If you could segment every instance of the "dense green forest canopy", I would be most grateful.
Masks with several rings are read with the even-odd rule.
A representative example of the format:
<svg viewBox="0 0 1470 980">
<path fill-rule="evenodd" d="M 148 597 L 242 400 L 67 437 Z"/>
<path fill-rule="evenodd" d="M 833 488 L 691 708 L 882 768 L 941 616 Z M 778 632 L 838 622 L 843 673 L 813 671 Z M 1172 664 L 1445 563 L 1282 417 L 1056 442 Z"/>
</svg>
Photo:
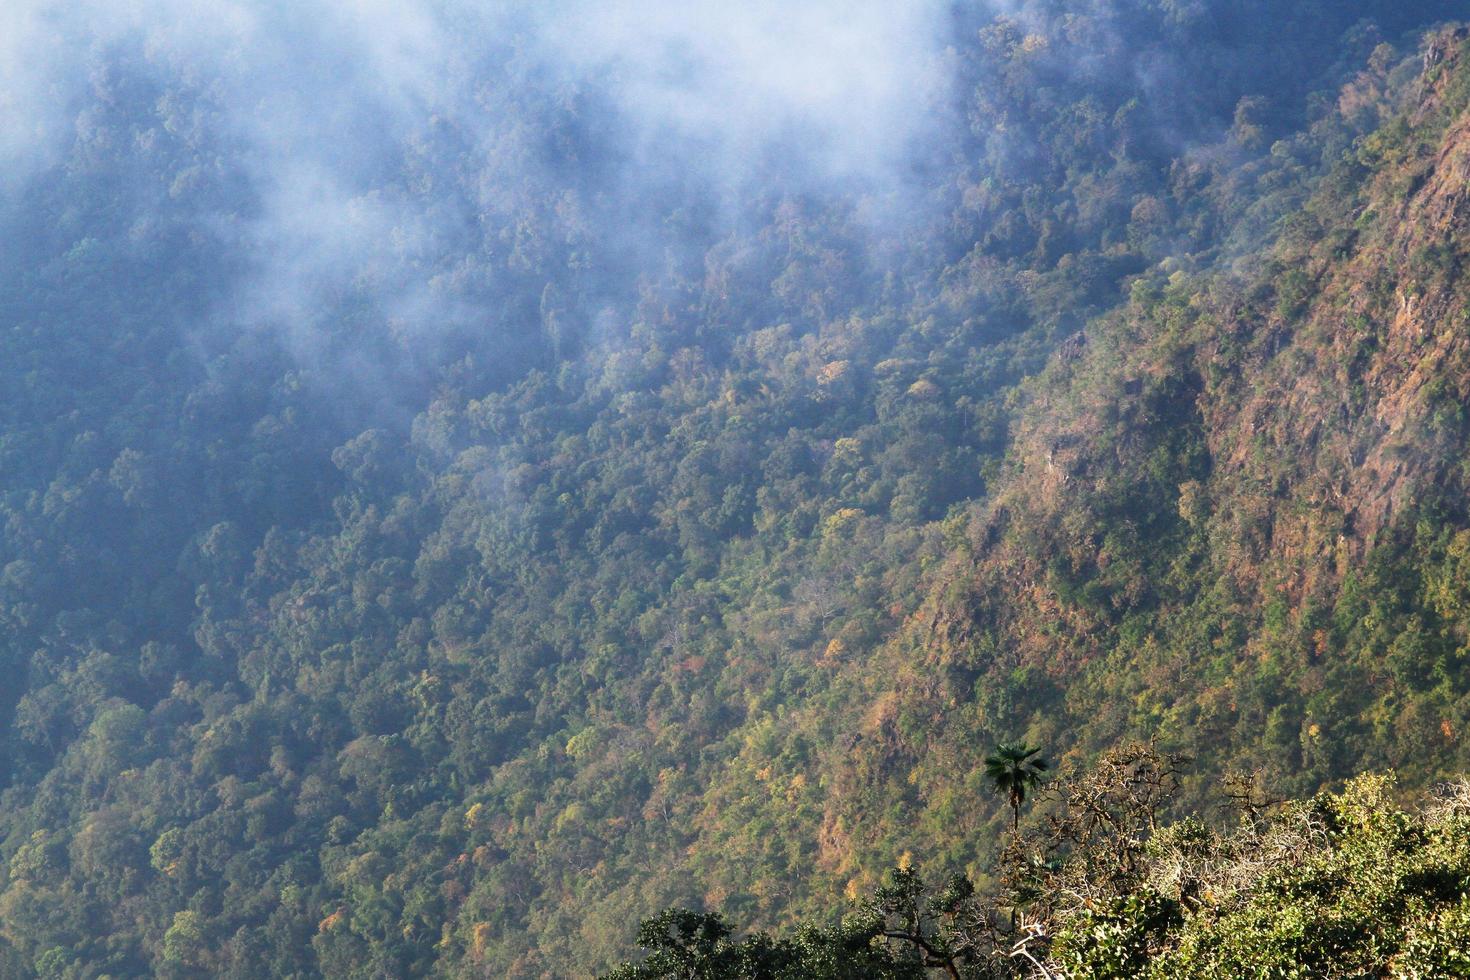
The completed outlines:
<svg viewBox="0 0 1470 980">
<path fill-rule="evenodd" d="M 1001 741 L 1043 746 L 1072 771 L 1133 735 L 1191 755 L 1176 806 L 1211 806 L 1224 768 L 1266 766 L 1276 793 L 1307 798 L 1365 769 L 1395 766 L 1406 790 L 1469 770 L 1470 515 L 1465 512 L 1467 86 L 1448 2 L 1102 2 L 751 5 L 750 20 L 669 3 L 523 6 L 216 3 L 192 30 L 172 4 L 24 3 L 0 15 L 0 106 L 15 119 L 0 138 L 0 824 L 0 974 L 27 977 L 590 976 L 630 957 L 638 919 L 677 905 L 761 930 L 803 921 L 823 937 L 898 864 L 995 892 L 1011 805 L 987 786 L 985 758 Z"/>
<path fill-rule="evenodd" d="M 608 974 L 608 980 L 775 980 L 863 978 L 874 980 L 1003 980 L 1060 978 L 1335 977 L 1441 978 L 1470 976 L 1470 786 L 1462 779 L 1441 784 L 1406 808 L 1400 805 L 1392 777 L 1368 774 L 1348 781 L 1342 791 L 1288 803 L 1261 793 L 1260 774 L 1235 774 L 1224 782 L 1232 813 L 1213 827 L 1194 815 L 1171 824 L 1160 819 L 1189 760 L 1145 743 L 1125 743 L 1103 753 L 1091 771 L 1065 774 L 1041 794 L 1045 819 L 1010 841 L 1000 861 L 1007 880 L 999 893 L 982 897 L 962 875 L 934 888 L 913 868 L 897 868 L 871 896 L 851 906 L 835 927 L 805 925 L 782 937 L 760 932 L 737 937 L 720 915 L 672 908 L 643 922 L 637 935 L 648 955 Z"/>
</svg>

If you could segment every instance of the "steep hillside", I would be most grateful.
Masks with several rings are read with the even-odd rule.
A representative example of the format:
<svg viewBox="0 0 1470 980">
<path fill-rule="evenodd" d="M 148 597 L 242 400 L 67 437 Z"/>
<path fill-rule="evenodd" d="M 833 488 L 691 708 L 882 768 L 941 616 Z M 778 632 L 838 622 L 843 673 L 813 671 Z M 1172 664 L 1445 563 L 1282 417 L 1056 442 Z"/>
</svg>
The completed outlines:
<svg viewBox="0 0 1470 980">
<path fill-rule="evenodd" d="M 1034 804 L 1047 813 L 1034 830 L 1014 836 L 1000 862 L 1006 873 L 1003 888 L 984 894 L 962 875 L 929 882 L 915 868 L 896 868 L 833 927 L 810 922 L 779 935 L 763 931 L 737 933 L 720 914 L 672 908 L 641 923 L 638 934 L 646 955 L 609 975 L 608 980 L 661 980 L 684 975 L 719 980 L 1054 980 L 1060 976 L 1099 980 L 1193 980 L 1204 977 L 1379 977 L 1406 980 L 1465 976 L 1470 959 L 1470 783 L 1449 780 L 1428 793 L 1404 793 L 1389 774 L 1364 774 L 1304 801 L 1271 800 L 1248 782 L 1233 782 L 1230 809 L 1221 821 L 1194 814 L 1172 822 L 1160 812 L 1178 788 L 1177 776 L 1188 760 L 1136 741 L 1109 748 L 1091 768 L 1052 774 Z"/>
<path fill-rule="evenodd" d="M 50 155 L 0 190 L 0 670 L 0 863 L 0 975 L 53 977 L 580 976 L 626 958 L 637 918 L 670 903 L 719 908 L 760 928 L 832 910 L 907 859 L 984 878 L 1008 812 L 985 786 L 980 759 L 998 740 L 1025 737 L 1072 764 L 1131 734 L 1154 734 L 1199 756 L 1184 799 L 1197 802 L 1220 767 L 1266 760 L 1287 790 L 1306 792 L 1370 765 L 1399 764 L 1409 787 L 1462 767 L 1470 546 L 1464 503 L 1466 77 L 1455 34 L 1418 45 L 1447 3 L 1035 2 L 944 7 L 935 65 L 950 82 L 918 109 L 940 131 L 873 174 L 813 162 L 809 133 L 785 120 L 778 140 L 737 162 L 701 138 L 664 145 L 675 162 L 653 167 L 609 68 L 570 78 L 537 60 L 533 18 L 381 91 L 324 22 L 228 32 L 218 51 L 129 20 L 106 44 L 84 31 L 72 86 Z M 277 66 L 303 55 L 313 93 L 352 91 L 354 108 L 320 121 L 253 59 Z"/>
<path fill-rule="evenodd" d="M 1418 785 L 1467 769 L 1470 513 L 1466 509 L 1467 398 L 1470 394 L 1470 290 L 1462 273 L 1470 239 L 1466 170 L 1470 142 L 1463 32 L 1436 36 L 1382 127 L 1354 145 L 1301 210 L 1283 222 L 1276 245 L 1224 272 L 1153 271 L 1135 282 L 1128 306 L 1079 333 L 1026 390 L 1004 477 L 991 499 L 973 512 L 929 598 L 888 653 L 896 681 L 869 690 L 875 708 L 857 738 L 849 779 L 880 779 L 926 829 L 956 816 L 954 798 L 979 792 L 980 759 L 996 740 L 1012 736 L 1055 748 L 1075 763 L 1127 734 L 1155 736 L 1197 757 L 1190 802 L 1204 803 L 1226 767 L 1265 768 L 1280 790 L 1299 795 L 1365 768 L 1394 767 Z M 833 794 L 836 821 L 863 828 L 850 851 L 869 851 L 885 825 Z M 1371 81 L 1362 77 L 1342 93 L 1343 104 Z"/>
</svg>

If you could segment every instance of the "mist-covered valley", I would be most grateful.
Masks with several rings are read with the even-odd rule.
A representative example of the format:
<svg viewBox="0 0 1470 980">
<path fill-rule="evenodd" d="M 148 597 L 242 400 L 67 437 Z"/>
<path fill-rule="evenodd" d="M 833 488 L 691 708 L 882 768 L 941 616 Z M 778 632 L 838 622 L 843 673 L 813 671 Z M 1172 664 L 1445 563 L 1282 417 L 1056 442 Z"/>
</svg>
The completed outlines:
<svg viewBox="0 0 1470 980">
<path fill-rule="evenodd" d="M 1470 770 L 1466 475 L 1466 90 L 1455 4 L 1130 0 L 775 4 L 274 0 L 17 1 L 0 10 L 0 844 L 0 975 L 22 977 L 593 977 L 640 958 L 638 922 L 670 907 L 720 914 L 742 932 L 698 952 L 654 948 L 638 976 L 674 976 L 702 955 L 706 976 L 1227 976 L 1267 950 L 1313 975 L 1307 942 L 1211 953 L 1208 925 L 1258 900 L 1245 885 L 1199 887 L 1245 905 L 1202 906 L 1178 880 L 1086 865 L 1109 848 L 1039 839 L 1097 773 L 1168 770 L 1151 822 L 1218 814 L 1238 769 L 1264 801 L 1315 800 L 1345 828 Z M 1381 900 L 1373 955 L 1434 974 L 1470 871 L 1445 857 L 1435 893 Z M 973 894 L 950 894 L 948 961 L 881 926 L 903 917 L 892 867 L 963 877 Z M 1107 973 L 1062 894 L 1103 880 L 1085 915 L 1131 900 L 1141 959 Z M 996 746 L 1039 747 L 1052 765 L 1024 802 L 994 791 Z M 1417 819 L 1416 846 L 1459 853 L 1454 806 Z M 736 946 L 745 929 L 806 938 L 806 946 Z M 1211 861 L 1267 845 L 1221 832 Z M 1398 787 L 1352 782 L 1359 772 L 1391 770 Z"/>
</svg>

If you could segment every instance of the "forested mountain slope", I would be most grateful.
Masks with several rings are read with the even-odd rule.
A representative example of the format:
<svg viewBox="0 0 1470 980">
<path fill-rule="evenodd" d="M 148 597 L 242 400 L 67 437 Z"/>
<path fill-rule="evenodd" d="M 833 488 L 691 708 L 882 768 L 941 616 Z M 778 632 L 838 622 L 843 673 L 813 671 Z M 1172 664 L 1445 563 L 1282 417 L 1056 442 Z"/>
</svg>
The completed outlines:
<svg viewBox="0 0 1470 980">
<path fill-rule="evenodd" d="M 1385 124 L 1333 168 L 1304 207 L 1286 218 L 1273 248 L 1209 275 L 1151 273 L 1135 280 L 1127 307 L 1094 323 L 1026 389 L 1004 483 L 970 521 L 964 551 L 945 572 L 898 659 L 914 669 L 897 712 L 974 711 L 994 732 L 1025 728 L 1035 742 L 1102 745 L 1129 731 L 1157 732 L 1215 763 L 1252 763 L 1281 771 L 1281 787 L 1297 794 L 1366 767 L 1395 767 L 1421 784 L 1464 769 L 1467 512 L 1465 487 L 1467 295 L 1462 269 L 1467 246 L 1467 83 L 1457 35 L 1445 35 L 1426 50 L 1423 73 Z M 967 740 L 939 741 L 962 753 Z"/>
<path fill-rule="evenodd" d="M 1263 795 L 1252 778 L 1226 780 L 1230 806 L 1224 820 L 1164 817 L 1188 760 L 1147 743 L 1125 742 L 1104 751 L 1089 767 L 1052 774 L 1033 802 L 1045 817 L 1010 838 L 998 865 L 1005 870 L 1002 888 L 981 892 L 963 875 L 929 883 L 915 868 L 895 868 L 834 925 L 811 922 L 779 932 L 735 931 L 720 914 L 672 908 L 640 923 L 638 936 L 646 955 L 608 974 L 608 980 L 660 980 L 681 975 L 726 980 L 918 980 L 945 975 L 953 980 L 1053 980 L 1060 977 L 1130 980 L 1138 978 L 1377 976 L 1402 980 L 1464 976 L 1470 967 L 1470 818 L 1467 782 L 1454 779 L 1406 799 L 1390 774 L 1363 774 L 1338 790 L 1291 802 Z"/>
<path fill-rule="evenodd" d="M 6 788 L 0 799 L 0 972 L 21 976 L 586 976 L 628 955 L 637 918 L 670 903 L 718 907 L 756 926 L 829 911 L 906 856 L 984 877 L 1006 812 L 982 785 L 980 759 L 998 739 L 1024 737 L 1078 762 L 1128 734 L 1154 734 L 1200 759 L 1191 802 L 1225 763 L 1263 761 L 1299 794 L 1369 766 L 1397 765 L 1411 785 L 1463 769 L 1466 519 L 1463 509 L 1465 85 L 1454 35 L 1419 41 L 1448 5 L 1260 3 L 1019 4 L 951 9 L 941 63 L 955 83 L 934 97 L 945 134 L 902 160 L 902 181 L 800 173 L 777 153 L 750 165 L 734 215 L 706 173 L 642 175 L 599 78 L 549 81 L 521 35 L 451 65 L 469 94 L 344 129 L 383 140 L 371 154 L 310 157 L 302 200 L 262 176 L 257 114 L 283 94 L 251 86 L 166 35 L 93 44 L 55 154 L 5 185 L 0 293 L 0 583 Z M 297 236 L 321 217 L 352 246 Z"/>
<path fill-rule="evenodd" d="M 930 595 L 889 644 L 851 703 L 873 705 L 846 740 L 825 811 L 824 857 L 841 870 L 912 841 L 965 844 L 966 800 L 980 799 L 994 741 L 1021 730 L 1031 744 L 1068 745 L 1061 772 L 1019 834 L 990 830 L 1008 843 L 978 901 L 963 881 L 927 890 L 908 869 L 850 892 L 843 925 L 712 940 L 726 924 L 651 920 L 640 935 L 653 955 L 618 976 L 671 976 L 681 956 L 718 976 L 1463 976 L 1467 968 L 1464 782 L 1465 675 L 1470 514 L 1465 511 L 1470 296 L 1460 274 L 1470 242 L 1470 77 L 1464 28 L 1429 39 L 1415 80 L 1382 106 L 1381 126 L 1342 157 L 1263 251 L 1203 272 L 1156 270 L 1135 279 L 1128 304 L 1092 324 L 1026 384 L 1006 465 L 967 519 L 948 560 L 922 583 Z M 1397 811 L 1391 778 L 1350 778 L 1342 795 L 1289 802 L 1366 768 L 1393 769 L 1441 798 Z M 1237 827 L 1222 833 L 1199 818 L 1227 796 Z M 1345 112 L 1375 80 L 1367 72 L 1342 90 Z M 797 725 L 817 729 L 842 712 L 806 711 Z M 894 858 L 901 869 L 936 856 L 932 849 Z M 1145 732 L 1154 745 L 1126 744 Z"/>
</svg>

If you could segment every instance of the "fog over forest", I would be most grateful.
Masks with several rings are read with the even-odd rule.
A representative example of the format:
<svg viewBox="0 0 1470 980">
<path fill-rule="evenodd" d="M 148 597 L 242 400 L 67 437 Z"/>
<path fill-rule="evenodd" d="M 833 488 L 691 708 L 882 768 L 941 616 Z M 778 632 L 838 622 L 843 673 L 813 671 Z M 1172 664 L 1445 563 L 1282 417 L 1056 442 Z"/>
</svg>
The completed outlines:
<svg viewBox="0 0 1470 980">
<path fill-rule="evenodd" d="M 1020 3 L 750 3 L 737 6 L 674 3 L 252 2 L 19 2 L 1 12 L 6 121 L 0 152 L 11 213 L 69 151 L 103 136 L 107 114 L 125 112 L 126 97 L 150 100 L 165 133 L 195 159 L 167 184 L 146 171 L 160 136 L 134 128 L 138 145 L 92 147 L 131 156 L 132 180 L 121 174 L 109 221 L 136 246 L 168 230 L 186 235 L 212 266 L 210 328 L 280 330 L 309 365 L 328 345 L 310 326 L 351 295 L 391 323 L 409 360 L 438 343 L 448 325 L 484 334 L 487 303 L 527 310 L 535 286 L 496 280 L 477 264 L 506 245 L 504 224 L 528 208 L 575 247 L 584 282 L 573 330 L 608 329 L 639 276 L 656 275 L 670 261 L 693 263 L 725 235 L 764 224 L 771 202 L 786 194 L 837 202 L 856 211 L 864 246 L 893 252 L 895 234 L 922 232 L 954 205 L 954 172 L 973 145 L 1019 169 L 1036 154 L 1035 133 L 965 117 L 965 85 L 984 84 L 962 49 L 977 28 L 1005 15 L 1023 28 L 1047 16 Z M 1053 83 L 1136 86 L 1151 137 L 1178 154 L 1219 138 L 1226 122 L 1180 99 L 1190 53 L 1156 49 L 1120 63 L 1106 53 L 1126 50 L 1128 22 L 1148 11 L 1089 4 L 1077 51 L 1047 63 Z M 517 336 L 536 327 L 521 315 L 491 328 Z"/>
<path fill-rule="evenodd" d="M 1360 965 L 1430 977 L 1470 942 L 1455 779 L 1470 771 L 1470 509 L 1465 172 L 1470 76 L 1449 0 L 871 0 L 719 3 L 666 0 L 7 0 L 0 11 L 0 977 L 663 977 L 696 960 L 709 978 L 1183 976 Z M 1324 869 L 1370 851 L 1386 871 L 1295 915 L 1297 939 L 1270 938 L 1264 852 L 1293 836 Z M 1117 803 L 1117 838 L 1066 838 L 1069 808 L 1089 792 Z M 1397 807 L 1416 843 L 1402 850 L 1364 815 Z M 1313 937 L 1362 914 L 1362 948 Z"/>
<path fill-rule="evenodd" d="M 630 280 L 665 261 L 667 252 L 696 256 L 732 228 L 764 220 L 754 209 L 774 191 L 854 201 L 879 224 L 933 205 L 932 172 L 953 154 L 954 21 L 945 4 L 743 4 L 738 9 L 671 3 L 558 3 L 554 4 L 145 2 L 57 4 L 24 0 L 3 11 L 6 131 L 0 150 L 10 207 L 118 102 L 110 87 L 173 92 L 155 107 L 167 132 L 201 158 L 167 187 L 141 177 L 120 189 L 130 237 L 145 239 L 168 211 L 214 262 L 237 273 L 210 319 L 227 331 L 268 326 L 286 331 L 305 357 L 321 352 L 308 324 L 348 292 L 358 293 L 411 340 L 450 324 L 477 327 L 485 303 L 525 301 L 466 285 L 475 253 L 495 248 L 496 216 L 516 210 L 527 197 L 577 196 L 555 220 L 570 225 L 595 284 L 579 320 L 597 319 L 602 304 L 626 297 Z M 178 199 L 189 183 L 212 183 L 229 194 L 179 211 L 158 198 Z M 667 222 L 676 207 L 692 212 L 683 226 Z"/>
</svg>

